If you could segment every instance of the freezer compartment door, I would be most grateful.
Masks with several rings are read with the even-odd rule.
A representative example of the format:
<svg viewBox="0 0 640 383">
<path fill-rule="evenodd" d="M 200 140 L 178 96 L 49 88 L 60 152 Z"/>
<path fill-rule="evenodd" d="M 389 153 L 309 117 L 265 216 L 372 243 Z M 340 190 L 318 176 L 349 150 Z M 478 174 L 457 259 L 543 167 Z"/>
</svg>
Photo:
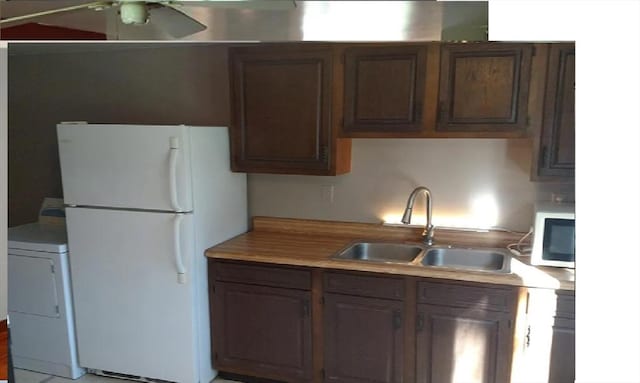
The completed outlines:
<svg viewBox="0 0 640 383">
<path fill-rule="evenodd" d="M 197 383 L 197 342 L 195 322 L 196 299 L 194 285 L 193 218 L 191 214 L 180 214 L 81 208 L 67 208 L 67 220 L 69 239 L 69 250 L 80 365 L 89 368 L 183 383 Z M 179 266 L 176 256 L 175 240 L 177 240 L 184 273 L 182 278 L 178 277 Z M 175 223 L 178 218 L 179 222 L 177 237 Z"/>
<path fill-rule="evenodd" d="M 58 124 L 58 142 L 65 204 L 81 206 L 95 206 L 173 211 L 192 211 L 190 148 L 189 127 L 183 126 L 119 125 L 85 124 Z"/>
</svg>

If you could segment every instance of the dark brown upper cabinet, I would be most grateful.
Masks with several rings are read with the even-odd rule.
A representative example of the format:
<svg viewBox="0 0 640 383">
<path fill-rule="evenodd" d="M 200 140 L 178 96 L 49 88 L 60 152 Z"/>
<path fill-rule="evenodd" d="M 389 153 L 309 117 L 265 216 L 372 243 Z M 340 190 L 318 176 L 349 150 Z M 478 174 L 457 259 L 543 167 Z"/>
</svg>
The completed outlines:
<svg viewBox="0 0 640 383">
<path fill-rule="evenodd" d="M 344 114 L 343 135 L 352 137 L 393 136 L 424 136 L 425 128 L 424 112 L 425 106 L 425 81 L 427 74 L 428 43 L 419 45 L 407 45 L 359 46 L 346 48 L 344 55 L 345 66 L 344 71 Z"/>
<path fill-rule="evenodd" d="M 575 169 L 575 45 L 571 43 L 549 44 L 549 58 L 547 70 L 542 121 L 540 133 L 536 138 L 532 176 L 533 180 L 544 181 L 573 181 Z"/>
<path fill-rule="evenodd" d="M 350 139 L 337 139 L 337 113 L 333 112 L 334 102 L 340 109 L 342 96 L 335 87 L 334 75 L 342 70 L 340 60 L 334 60 L 334 50 L 328 44 L 269 44 L 230 48 L 232 170 L 244 172 L 326 175 L 342 174 L 350 171 Z"/>
<path fill-rule="evenodd" d="M 533 46 L 529 44 L 507 43 L 446 43 L 441 45 L 441 56 L 438 113 L 438 121 L 435 135 L 454 137 L 523 137 L 527 135 L 528 115 L 528 96 Z"/>
</svg>

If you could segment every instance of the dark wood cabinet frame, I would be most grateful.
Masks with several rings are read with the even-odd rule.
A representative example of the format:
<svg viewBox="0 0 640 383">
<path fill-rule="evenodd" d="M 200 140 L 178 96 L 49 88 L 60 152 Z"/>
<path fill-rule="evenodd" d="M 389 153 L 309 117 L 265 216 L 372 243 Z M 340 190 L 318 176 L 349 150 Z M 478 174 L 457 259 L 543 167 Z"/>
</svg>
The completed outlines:
<svg viewBox="0 0 640 383">
<path fill-rule="evenodd" d="M 540 81 L 538 92 L 544 96 L 539 108 L 542 112 L 540 118 L 539 128 L 534 133 L 534 144 L 531 179 L 537 181 L 574 182 L 575 166 L 575 160 L 560 159 L 562 150 L 575 150 L 575 119 L 562 120 L 563 113 L 568 110 L 573 113 L 575 106 L 575 84 L 569 80 L 575 77 L 575 43 L 558 43 L 550 44 L 541 52 L 544 56 L 546 67 L 545 81 Z M 573 141 L 562 140 L 563 133 Z"/>
<path fill-rule="evenodd" d="M 463 322 L 466 318 L 495 337 L 495 343 L 489 345 L 492 355 L 487 355 L 488 366 L 484 376 L 490 381 L 498 383 L 508 382 L 511 377 L 511 364 L 519 343 L 524 336 L 521 327 L 516 325 L 526 304 L 526 288 L 385 274 L 262 264 L 247 262 L 209 259 L 211 315 L 213 323 L 212 342 L 215 351 L 222 335 L 217 329 L 215 306 L 221 303 L 216 301 L 217 285 L 232 282 L 262 290 L 264 286 L 280 289 L 290 289 L 295 294 L 309 296 L 311 351 L 311 370 L 307 372 L 309 378 L 302 378 L 300 374 L 269 373 L 254 364 L 226 364 L 219 358 L 213 360 L 214 366 L 223 372 L 290 382 L 360 381 L 338 379 L 330 380 L 326 370 L 328 363 L 326 336 L 333 331 L 326 322 L 328 294 L 339 300 L 377 304 L 388 302 L 393 309 L 391 318 L 395 324 L 397 311 L 400 315 L 400 350 L 394 351 L 402 356 L 397 365 L 399 372 L 390 382 L 436 382 L 425 378 L 426 358 L 419 354 L 432 338 L 425 338 L 424 327 L 428 321 L 426 313 L 443 318 L 458 316 Z"/>
<path fill-rule="evenodd" d="M 532 44 L 493 43 L 443 44 L 441 48 L 440 86 L 439 97 L 437 132 L 462 132 L 470 134 L 474 132 L 500 132 L 511 133 L 515 137 L 523 137 L 527 135 L 529 86 L 531 73 L 531 63 L 533 48 Z M 458 60 L 481 60 L 494 58 L 504 58 L 512 60 L 513 79 L 503 79 L 512 82 L 509 97 L 510 103 L 507 117 L 488 116 L 466 117 L 457 117 L 453 114 L 457 106 L 454 102 L 459 96 L 455 93 L 457 82 L 464 80 L 456 77 Z M 471 102 L 477 97 L 463 98 L 467 95 L 461 95 L 460 102 L 466 101 Z M 476 81 L 480 73 L 473 72 L 472 80 Z M 488 78 L 486 83 L 487 89 L 492 85 Z M 491 95 L 486 95 L 485 101 L 490 102 Z"/>
</svg>

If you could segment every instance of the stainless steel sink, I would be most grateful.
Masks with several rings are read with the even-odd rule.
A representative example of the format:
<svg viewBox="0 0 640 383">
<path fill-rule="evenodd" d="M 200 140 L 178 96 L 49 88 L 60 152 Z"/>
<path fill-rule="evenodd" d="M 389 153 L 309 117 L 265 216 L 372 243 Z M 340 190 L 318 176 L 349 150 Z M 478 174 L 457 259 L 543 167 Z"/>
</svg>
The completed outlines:
<svg viewBox="0 0 640 383">
<path fill-rule="evenodd" d="M 461 248 L 439 247 L 433 247 L 428 249 L 426 253 L 420 262 L 424 266 L 432 266 L 468 270 L 506 273 L 510 273 L 510 257 L 503 249 L 475 249 Z"/>
<path fill-rule="evenodd" d="M 396 263 L 410 263 L 424 253 L 425 248 L 419 245 L 415 244 L 376 242 L 356 242 L 343 250 L 333 257 L 333 259 L 358 260 L 367 261 L 387 262 Z"/>
</svg>

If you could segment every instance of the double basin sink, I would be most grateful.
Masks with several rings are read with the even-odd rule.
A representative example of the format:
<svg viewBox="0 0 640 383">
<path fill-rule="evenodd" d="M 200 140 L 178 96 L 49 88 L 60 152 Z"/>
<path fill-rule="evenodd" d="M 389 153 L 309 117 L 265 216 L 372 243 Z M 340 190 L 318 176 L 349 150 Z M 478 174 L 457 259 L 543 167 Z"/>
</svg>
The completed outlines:
<svg viewBox="0 0 640 383">
<path fill-rule="evenodd" d="M 425 246 L 417 244 L 382 242 L 355 242 L 335 255 L 332 259 L 351 260 L 370 262 L 382 262 L 400 264 L 463 270 L 499 273 L 510 273 L 510 262 L 511 258 L 507 251 L 502 249 L 487 249 L 444 246 Z"/>
</svg>

